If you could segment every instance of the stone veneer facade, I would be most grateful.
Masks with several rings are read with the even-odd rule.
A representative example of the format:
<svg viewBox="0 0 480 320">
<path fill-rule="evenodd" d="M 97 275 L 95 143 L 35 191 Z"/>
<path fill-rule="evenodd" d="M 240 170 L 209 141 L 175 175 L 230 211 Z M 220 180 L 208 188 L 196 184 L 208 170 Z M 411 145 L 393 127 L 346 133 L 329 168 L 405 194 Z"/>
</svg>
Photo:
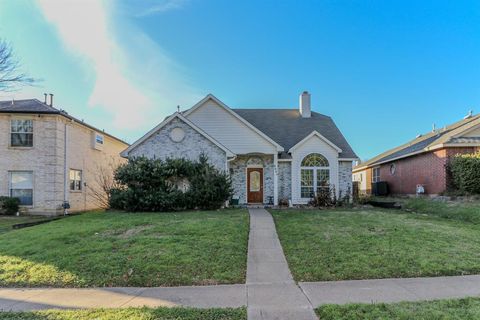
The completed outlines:
<svg viewBox="0 0 480 320">
<path fill-rule="evenodd" d="M 292 181 L 291 172 L 291 161 L 280 161 L 282 162 L 278 162 L 278 183 L 279 201 L 284 200 L 291 200 L 291 193 L 292 195 L 291 186 Z"/>
<path fill-rule="evenodd" d="M 185 158 L 193 161 L 197 161 L 202 153 L 208 157 L 208 161 L 218 169 L 224 171 L 226 168 L 226 152 L 213 143 L 182 120 L 175 118 L 146 140 L 129 152 L 129 157 L 133 157 L 144 156 L 151 159 L 155 158 L 159 159 L 174 158 Z M 181 128 L 184 132 L 184 138 L 179 142 L 174 142 L 170 136 L 171 131 L 176 128 Z"/>
<path fill-rule="evenodd" d="M 258 155 L 242 155 L 229 162 L 229 168 L 234 190 L 234 196 L 238 196 L 240 204 L 247 204 L 247 180 L 246 173 L 248 167 L 263 167 L 263 179 L 264 197 L 263 202 L 268 203 L 269 197 L 274 197 L 274 170 L 273 155 Z"/>
<path fill-rule="evenodd" d="M 340 197 L 344 197 L 347 193 L 352 194 L 352 162 L 350 161 L 339 161 L 339 195 Z"/>
</svg>

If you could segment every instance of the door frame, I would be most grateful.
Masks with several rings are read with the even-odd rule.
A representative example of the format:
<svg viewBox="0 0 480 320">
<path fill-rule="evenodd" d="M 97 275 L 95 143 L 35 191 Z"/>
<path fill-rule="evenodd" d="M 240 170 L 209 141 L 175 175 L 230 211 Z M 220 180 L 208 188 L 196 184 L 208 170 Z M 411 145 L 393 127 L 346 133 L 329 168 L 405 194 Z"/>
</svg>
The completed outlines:
<svg viewBox="0 0 480 320">
<path fill-rule="evenodd" d="M 246 198 L 246 202 L 247 204 L 254 203 L 258 203 L 256 202 L 249 202 L 249 184 L 248 169 L 261 169 L 262 171 L 262 182 L 261 180 L 262 186 L 261 190 L 262 194 L 262 199 L 260 203 L 264 204 L 264 200 L 265 176 L 265 171 L 263 165 L 248 165 L 245 169 L 245 182 Z"/>
</svg>

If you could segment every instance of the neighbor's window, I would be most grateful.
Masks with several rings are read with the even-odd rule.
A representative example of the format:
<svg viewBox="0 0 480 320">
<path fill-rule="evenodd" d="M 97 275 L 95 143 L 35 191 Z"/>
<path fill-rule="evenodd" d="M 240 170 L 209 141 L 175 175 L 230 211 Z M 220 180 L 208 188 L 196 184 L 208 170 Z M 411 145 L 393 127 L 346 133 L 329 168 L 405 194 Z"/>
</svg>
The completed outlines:
<svg viewBox="0 0 480 320">
<path fill-rule="evenodd" d="M 375 167 L 377 168 L 373 168 L 372 181 L 374 183 L 379 182 L 380 180 L 380 167 Z"/>
<path fill-rule="evenodd" d="M 330 180 L 330 172 L 329 163 L 327 159 L 322 155 L 317 153 L 313 153 L 308 155 L 302 160 L 301 165 L 300 175 L 301 181 L 300 185 L 301 189 L 301 198 L 311 198 L 322 189 L 325 188 L 329 188 Z"/>
<path fill-rule="evenodd" d="M 9 171 L 9 181 L 10 197 L 20 198 L 20 204 L 29 206 L 33 205 L 33 171 Z"/>
<path fill-rule="evenodd" d="M 29 119 L 11 119 L 11 138 L 10 145 L 13 147 L 33 147 L 33 120 Z"/>
<path fill-rule="evenodd" d="M 79 170 L 70 169 L 70 190 L 73 191 L 81 191 L 82 189 L 82 172 L 83 171 Z"/>
</svg>

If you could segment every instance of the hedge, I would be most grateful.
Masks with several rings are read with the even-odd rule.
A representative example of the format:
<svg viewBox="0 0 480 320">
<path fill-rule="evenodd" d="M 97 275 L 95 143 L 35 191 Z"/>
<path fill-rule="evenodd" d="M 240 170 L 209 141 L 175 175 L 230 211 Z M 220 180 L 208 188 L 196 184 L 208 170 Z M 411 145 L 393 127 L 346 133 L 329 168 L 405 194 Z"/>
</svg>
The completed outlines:
<svg viewBox="0 0 480 320">
<path fill-rule="evenodd" d="M 111 190 L 110 203 L 110 208 L 132 211 L 166 211 L 192 209 L 218 209 L 231 197 L 233 192 L 230 179 L 228 175 L 209 164 L 206 156 L 201 156 L 197 162 L 185 159 L 173 159 L 161 160 L 142 157 L 131 159 L 125 164 L 119 167 L 115 173 L 115 178 L 123 187 Z"/>
<path fill-rule="evenodd" d="M 470 154 L 459 154 L 452 158 L 452 160 L 450 163 L 450 168 L 454 185 L 459 191 L 471 194 L 480 194 L 480 152 Z"/>
</svg>

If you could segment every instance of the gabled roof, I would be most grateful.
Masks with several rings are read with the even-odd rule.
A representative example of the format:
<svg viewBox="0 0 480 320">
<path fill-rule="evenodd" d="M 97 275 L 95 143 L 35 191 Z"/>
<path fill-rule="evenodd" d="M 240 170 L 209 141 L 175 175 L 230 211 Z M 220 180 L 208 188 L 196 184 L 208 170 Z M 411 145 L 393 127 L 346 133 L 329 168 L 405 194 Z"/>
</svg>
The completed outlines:
<svg viewBox="0 0 480 320">
<path fill-rule="evenodd" d="M 462 134 L 480 125 L 480 114 L 466 118 L 442 129 L 436 130 L 420 136 L 400 146 L 387 151 L 361 164 L 354 168 L 356 171 L 373 166 L 411 156 L 421 153 L 437 149 L 442 147 L 455 146 L 459 144 L 469 144 L 478 145 L 480 137 L 461 137 Z"/>
<path fill-rule="evenodd" d="M 345 138 L 331 118 L 322 114 L 311 111 L 311 118 L 303 118 L 298 109 L 233 109 L 233 111 L 270 137 L 279 144 L 284 147 L 285 150 L 289 150 L 313 132 L 315 131 L 341 150 L 338 158 L 353 159 L 358 158 Z"/>
<path fill-rule="evenodd" d="M 101 133 L 124 144 L 128 145 L 128 143 L 118 138 L 84 122 L 84 121 L 70 115 L 64 110 L 60 110 L 52 106 L 46 104 L 42 102 L 37 99 L 21 99 L 23 100 L 18 100 L 0 101 L 0 114 L 4 113 L 13 114 L 46 114 L 59 115 L 64 117 L 88 128 L 99 133 Z"/>
<path fill-rule="evenodd" d="M 184 122 L 191 127 L 200 134 L 213 143 L 221 149 L 226 153 L 227 157 L 231 157 L 235 156 L 235 154 L 201 129 L 189 120 L 179 112 L 175 112 L 174 114 L 168 117 L 163 121 L 155 127 L 148 132 L 142 137 L 133 144 L 131 145 L 125 150 L 121 152 L 121 157 L 128 157 L 129 152 L 130 152 L 153 135 L 159 130 L 169 123 L 173 120 L 177 118 Z"/>
<path fill-rule="evenodd" d="M 211 100 L 215 102 L 240 121 L 256 133 L 265 139 L 276 147 L 278 151 L 284 151 L 284 147 L 282 146 L 269 136 L 260 129 L 251 124 L 251 123 L 234 111 L 221 101 L 212 94 L 208 94 L 208 95 L 197 103 L 191 108 L 187 110 L 182 113 L 187 117 L 197 109 L 203 105 L 209 100 Z"/>
<path fill-rule="evenodd" d="M 303 139 L 289 149 L 290 154 L 292 152 L 299 147 L 304 143 L 314 136 L 318 137 L 334 149 L 339 153 L 343 152 L 342 151 L 340 148 L 333 143 L 327 139 L 322 135 L 315 130 L 315 131 L 312 132 Z"/>
</svg>

